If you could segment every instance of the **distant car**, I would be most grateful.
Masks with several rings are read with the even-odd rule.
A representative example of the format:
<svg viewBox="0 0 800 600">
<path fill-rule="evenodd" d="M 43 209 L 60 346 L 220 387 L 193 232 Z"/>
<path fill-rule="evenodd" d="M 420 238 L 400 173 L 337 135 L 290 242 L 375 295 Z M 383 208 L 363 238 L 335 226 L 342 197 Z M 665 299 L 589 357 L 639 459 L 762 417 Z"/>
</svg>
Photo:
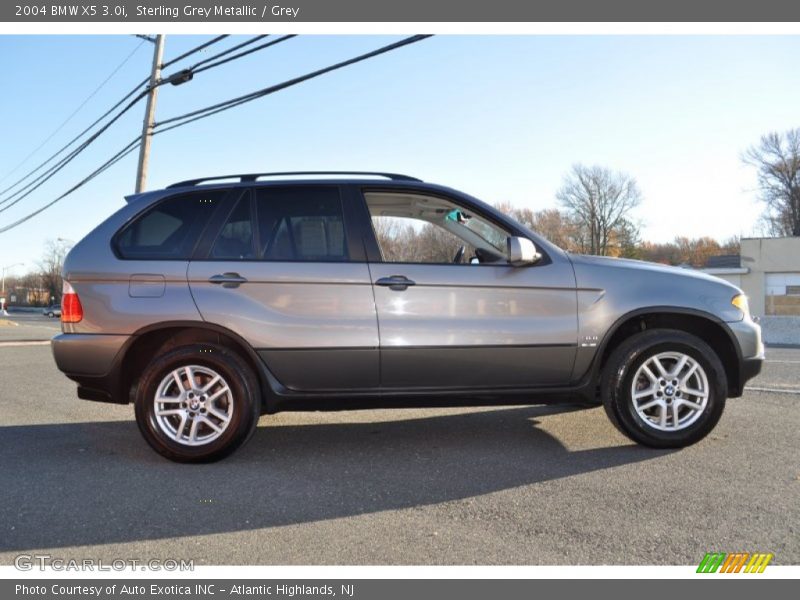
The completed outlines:
<svg viewBox="0 0 800 600">
<path fill-rule="evenodd" d="M 194 462 L 220 459 L 248 440 L 260 415 L 286 410 L 547 403 L 580 398 L 588 405 L 604 405 L 613 424 L 634 441 L 658 448 L 677 448 L 698 442 L 717 425 L 727 398 L 742 396 L 745 383 L 760 371 L 765 354 L 759 326 L 753 322 L 741 289 L 701 272 L 636 261 L 569 254 L 497 210 L 465 194 L 406 176 L 387 174 L 308 174 L 292 181 L 259 174 L 189 181 L 135 196 L 72 249 L 65 262 L 62 331 L 52 342 L 57 367 L 78 383 L 79 398 L 134 405 L 139 428 L 153 449 L 172 460 Z"/>
<path fill-rule="evenodd" d="M 43 309 L 43 314 L 50 318 L 61 317 L 62 312 L 60 304 L 54 304 Z"/>
</svg>

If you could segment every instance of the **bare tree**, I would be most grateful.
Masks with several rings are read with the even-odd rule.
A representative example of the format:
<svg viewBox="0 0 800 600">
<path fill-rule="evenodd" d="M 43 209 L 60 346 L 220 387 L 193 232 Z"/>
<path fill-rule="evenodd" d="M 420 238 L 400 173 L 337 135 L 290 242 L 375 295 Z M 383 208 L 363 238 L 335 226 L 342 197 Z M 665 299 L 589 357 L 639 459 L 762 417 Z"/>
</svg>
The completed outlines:
<svg viewBox="0 0 800 600">
<path fill-rule="evenodd" d="M 470 258 L 474 253 L 474 248 L 466 244 L 458 237 L 441 227 L 428 223 L 424 223 L 406 218 L 378 217 L 372 219 L 373 227 L 384 257 L 387 261 L 394 262 L 439 263 L 448 263 L 452 261 L 461 245 L 465 245 L 465 255 Z"/>
<path fill-rule="evenodd" d="M 556 196 L 568 215 L 578 223 L 582 230 L 582 251 L 590 254 L 609 255 L 612 248 L 615 233 L 620 234 L 623 226 L 628 229 L 635 224 L 629 215 L 630 211 L 640 204 L 642 197 L 635 179 L 621 172 L 616 172 L 604 167 L 596 166 L 589 167 L 576 163 L 566 177 Z"/>
<path fill-rule="evenodd" d="M 65 257 L 71 247 L 68 242 L 59 238 L 58 240 L 47 240 L 45 244 L 45 248 L 41 259 L 37 263 L 42 287 L 48 290 L 49 299 L 59 300 L 61 296 L 62 284 L 61 274 Z"/>
<path fill-rule="evenodd" d="M 783 134 L 772 132 L 762 136 L 758 144 L 748 149 L 743 156 L 743 161 L 757 169 L 757 176 L 760 198 L 766 204 L 763 219 L 766 225 L 765 229 L 770 235 L 781 236 L 785 235 L 800 236 L 800 128 L 787 131 Z"/>
<path fill-rule="evenodd" d="M 564 250 L 575 252 L 579 252 L 583 249 L 581 243 L 582 237 L 579 224 L 563 211 L 553 208 L 534 211 L 529 208 L 514 207 L 508 203 L 502 203 L 494 206 L 499 210 L 544 237 Z"/>
</svg>

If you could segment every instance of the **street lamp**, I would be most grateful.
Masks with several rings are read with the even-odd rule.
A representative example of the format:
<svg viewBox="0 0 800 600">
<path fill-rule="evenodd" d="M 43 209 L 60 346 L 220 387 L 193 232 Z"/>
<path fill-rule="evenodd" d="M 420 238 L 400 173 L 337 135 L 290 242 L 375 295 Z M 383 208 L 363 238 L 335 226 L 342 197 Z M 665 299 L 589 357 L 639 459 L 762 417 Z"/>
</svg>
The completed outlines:
<svg viewBox="0 0 800 600">
<path fill-rule="evenodd" d="M 12 264 L 1 268 L 2 272 L 2 290 L 0 293 L 5 294 L 5 281 L 6 271 L 11 269 L 17 266 L 21 266 L 25 264 L 23 261 L 18 263 Z"/>
</svg>

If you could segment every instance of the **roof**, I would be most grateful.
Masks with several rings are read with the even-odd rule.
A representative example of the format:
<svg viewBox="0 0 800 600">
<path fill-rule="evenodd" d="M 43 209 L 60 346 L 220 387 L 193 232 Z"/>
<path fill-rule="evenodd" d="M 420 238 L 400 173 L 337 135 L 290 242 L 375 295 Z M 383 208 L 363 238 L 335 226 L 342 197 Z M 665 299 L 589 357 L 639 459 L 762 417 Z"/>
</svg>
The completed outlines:
<svg viewBox="0 0 800 600">
<path fill-rule="evenodd" d="M 704 268 L 739 268 L 741 265 L 741 259 L 739 254 L 731 254 L 729 255 L 724 255 L 710 256 L 705 263 Z"/>
</svg>

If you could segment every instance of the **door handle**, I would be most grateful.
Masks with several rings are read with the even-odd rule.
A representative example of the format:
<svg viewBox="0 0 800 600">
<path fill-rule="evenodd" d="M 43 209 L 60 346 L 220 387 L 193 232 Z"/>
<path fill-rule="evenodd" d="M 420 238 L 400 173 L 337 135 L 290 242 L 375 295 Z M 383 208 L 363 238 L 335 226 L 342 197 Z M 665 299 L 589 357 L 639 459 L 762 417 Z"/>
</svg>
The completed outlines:
<svg viewBox="0 0 800 600">
<path fill-rule="evenodd" d="M 208 281 L 213 284 L 220 284 L 225 288 L 236 288 L 241 284 L 247 282 L 247 279 L 234 272 L 228 272 L 221 274 L 217 274 L 209 277 Z"/>
<path fill-rule="evenodd" d="M 415 282 L 402 275 L 392 275 L 394 276 L 385 277 L 378 279 L 375 283 L 375 285 L 387 287 L 394 291 L 404 291 L 410 286 L 415 285 Z"/>
</svg>

